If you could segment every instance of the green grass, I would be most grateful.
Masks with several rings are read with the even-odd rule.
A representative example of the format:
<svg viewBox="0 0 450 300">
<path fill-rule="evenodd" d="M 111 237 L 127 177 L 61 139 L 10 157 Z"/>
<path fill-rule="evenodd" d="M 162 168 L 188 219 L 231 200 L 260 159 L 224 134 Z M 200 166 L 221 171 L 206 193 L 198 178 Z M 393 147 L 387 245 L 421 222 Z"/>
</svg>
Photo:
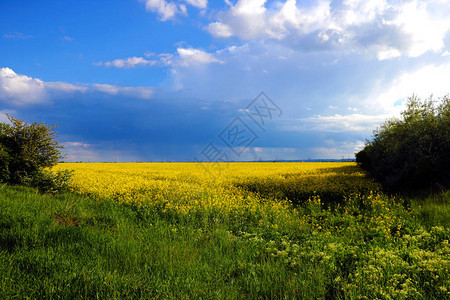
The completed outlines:
<svg viewBox="0 0 450 300">
<path fill-rule="evenodd" d="M 1 207 L 0 262 L 0 294 L 2 298 L 72 298 L 150 298 L 154 297 L 173 298 L 217 298 L 257 297 L 264 295 L 280 296 L 285 294 L 284 282 L 286 274 L 280 274 L 277 261 L 265 262 L 256 256 L 258 246 L 239 238 L 229 239 L 230 233 L 224 228 L 203 229 L 185 224 L 170 224 L 167 220 L 147 218 L 142 222 L 142 214 L 131 207 L 117 205 L 107 201 L 95 201 L 73 194 L 58 195 L 54 197 L 36 194 L 32 189 L 17 187 L 3 187 L 0 198 Z M 246 267 L 255 263 L 255 268 Z"/>
<path fill-rule="evenodd" d="M 30 188 L 2 186 L 0 190 L 0 299 L 77 299 L 81 298 L 142 299 L 156 298 L 187 299 L 285 298 L 316 299 L 357 299 L 365 296 L 370 299 L 444 299 L 450 296 L 449 259 L 448 194 L 421 199 L 409 199 L 411 211 L 399 206 L 392 206 L 389 218 L 402 225 L 400 230 L 387 237 L 372 227 L 368 220 L 377 215 L 376 211 L 352 215 L 328 210 L 314 202 L 298 208 L 300 217 L 305 219 L 305 226 L 295 229 L 261 227 L 258 223 L 232 220 L 220 223 L 197 222 L 193 219 L 176 219 L 153 209 L 116 204 L 107 200 L 99 201 L 71 193 L 60 194 L 53 196 L 43 195 Z"/>
<path fill-rule="evenodd" d="M 410 202 L 411 209 L 414 213 L 418 221 L 419 222 L 429 227 L 434 226 L 443 226 L 449 229 L 450 225 L 450 191 L 443 193 L 432 193 L 419 196 L 415 197 L 410 196 L 407 198 Z"/>
</svg>

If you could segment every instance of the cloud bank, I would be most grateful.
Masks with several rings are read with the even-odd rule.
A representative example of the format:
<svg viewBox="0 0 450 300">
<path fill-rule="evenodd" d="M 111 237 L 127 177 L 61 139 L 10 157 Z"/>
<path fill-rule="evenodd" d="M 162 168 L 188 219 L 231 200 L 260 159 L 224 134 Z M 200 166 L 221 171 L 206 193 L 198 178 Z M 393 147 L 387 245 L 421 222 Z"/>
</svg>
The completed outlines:
<svg viewBox="0 0 450 300">
<path fill-rule="evenodd" d="M 106 84 L 74 84 L 63 82 L 45 82 L 40 79 L 30 77 L 26 75 L 18 74 L 8 67 L 0 68 L 0 102 L 10 106 L 25 106 L 45 103 L 53 98 L 76 93 L 87 93 L 98 92 L 113 95 L 121 95 L 145 99 L 149 99 L 153 97 L 154 91 L 154 87 L 125 87 Z"/>
<path fill-rule="evenodd" d="M 266 0 L 238 0 L 234 5 L 230 5 L 227 10 L 220 11 L 216 16 L 216 20 L 206 25 L 206 30 L 215 37 L 220 38 L 238 37 L 243 40 L 273 40 L 297 50 L 306 51 L 314 51 L 363 52 L 368 51 L 375 54 L 379 60 L 391 59 L 402 56 L 417 57 L 429 51 L 436 52 L 442 51 L 444 46 L 444 40 L 450 28 L 449 7 L 447 1 L 426 1 L 414 0 L 410 1 L 362 0 L 329 1 L 323 0 L 307 2 L 293 0 L 289 0 L 268 5 Z"/>
</svg>

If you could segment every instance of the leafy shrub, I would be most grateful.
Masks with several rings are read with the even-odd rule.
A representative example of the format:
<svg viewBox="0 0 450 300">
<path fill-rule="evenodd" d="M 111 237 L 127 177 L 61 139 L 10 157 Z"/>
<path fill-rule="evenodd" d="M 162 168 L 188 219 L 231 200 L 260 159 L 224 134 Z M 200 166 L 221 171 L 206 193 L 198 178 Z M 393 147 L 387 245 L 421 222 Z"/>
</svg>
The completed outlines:
<svg viewBox="0 0 450 300">
<path fill-rule="evenodd" d="M 423 101 L 413 95 L 408 99 L 407 106 L 400 119 L 394 118 L 387 121 L 378 129 L 374 133 L 373 141 L 367 141 L 365 148 L 355 155 L 358 163 L 389 190 L 397 190 L 403 188 L 420 188 L 433 186 L 446 189 L 450 187 L 450 98 L 446 96 L 437 101 L 431 97 L 427 100 Z"/>
<path fill-rule="evenodd" d="M 42 123 L 35 123 L 29 124 L 21 120 L 8 116 L 11 124 L 0 123 L 0 182 L 33 186 L 37 187 L 45 191 L 57 191 L 66 188 L 70 177 L 70 172 L 63 172 L 53 173 L 45 169 L 53 166 L 62 158 L 61 151 L 63 146 L 59 144 L 56 138 L 55 126 L 49 126 Z"/>
<path fill-rule="evenodd" d="M 62 170 L 54 172 L 44 169 L 40 169 L 33 175 L 30 186 L 38 187 L 42 192 L 49 193 L 56 193 L 61 191 L 68 190 L 71 181 L 71 177 L 73 172 L 69 170 Z"/>
</svg>

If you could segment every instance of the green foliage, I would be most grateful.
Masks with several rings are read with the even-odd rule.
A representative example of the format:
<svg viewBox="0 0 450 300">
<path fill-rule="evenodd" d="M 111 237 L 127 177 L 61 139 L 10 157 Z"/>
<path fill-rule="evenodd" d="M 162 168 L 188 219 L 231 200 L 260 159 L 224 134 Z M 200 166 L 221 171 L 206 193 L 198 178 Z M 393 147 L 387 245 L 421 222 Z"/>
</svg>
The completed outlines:
<svg viewBox="0 0 450 300">
<path fill-rule="evenodd" d="M 372 140 L 367 142 L 365 148 L 356 154 L 356 159 L 361 165 L 366 170 L 389 190 L 395 190 L 406 188 L 438 187 L 441 189 L 450 188 L 450 98 L 446 96 L 436 101 L 431 97 L 425 101 L 413 96 L 408 99 L 407 106 L 400 119 L 391 119 L 387 121 L 375 132 Z"/>
<path fill-rule="evenodd" d="M 38 187 L 42 192 L 49 193 L 55 193 L 69 189 L 71 181 L 71 177 L 73 172 L 68 170 L 65 170 L 54 172 L 44 169 L 40 169 L 34 173 L 31 182 L 31 186 Z"/>
<path fill-rule="evenodd" d="M 0 123 L 0 182 L 4 182 L 10 184 L 20 184 L 38 187 L 46 191 L 54 191 L 66 187 L 69 177 L 69 172 L 62 172 L 54 174 L 44 169 L 53 166 L 62 158 L 61 153 L 62 146 L 57 142 L 56 137 L 55 126 L 49 126 L 42 123 L 35 123 L 29 124 L 21 120 L 8 116 L 11 124 Z"/>
<path fill-rule="evenodd" d="M 349 195 L 341 206 L 334 210 L 326 209 L 319 197 L 313 197 L 303 205 L 291 210 L 296 223 L 291 225 L 286 218 L 273 218 L 262 223 L 249 211 L 246 219 L 232 218 L 218 222 L 202 222 L 209 217 L 203 213 L 196 218 L 175 219 L 168 213 L 163 213 L 156 208 L 115 203 L 106 199 L 100 200 L 66 192 L 55 195 L 39 194 L 29 187 L 0 185 L 0 299 L 98 299 L 350 299 L 448 299 L 450 295 L 450 231 L 445 224 L 439 225 L 419 211 L 405 209 L 395 198 L 381 194 Z M 442 211 L 437 207 L 429 207 L 436 215 Z M 438 200 L 448 207 L 448 198 Z"/>
</svg>

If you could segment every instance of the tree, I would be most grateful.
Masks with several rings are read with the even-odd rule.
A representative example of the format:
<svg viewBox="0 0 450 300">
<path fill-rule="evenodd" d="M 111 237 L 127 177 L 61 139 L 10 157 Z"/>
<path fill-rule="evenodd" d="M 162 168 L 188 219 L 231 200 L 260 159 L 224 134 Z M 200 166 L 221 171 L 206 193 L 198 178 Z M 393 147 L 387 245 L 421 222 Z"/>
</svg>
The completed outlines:
<svg viewBox="0 0 450 300">
<path fill-rule="evenodd" d="M 424 101 L 415 96 L 408 98 L 406 110 L 401 114 L 401 118 L 395 118 L 388 120 L 378 129 L 374 131 L 373 139 L 366 142 L 365 148 L 356 154 L 356 161 L 389 190 L 397 190 L 402 188 L 425 187 L 436 185 L 446 188 L 450 188 L 450 98 L 446 96 L 436 101 L 431 97 Z"/>
<path fill-rule="evenodd" d="M 61 176 L 62 172 L 53 176 L 50 172 L 44 169 L 53 166 L 62 158 L 61 150 L 63 147 L 56 139 L 55 125 L 49 126 L 42 123 L 36 123 L 28 124 L 22 120 L 16 119 L 8 115 L 11 124 L 0 123 L 0 180 L 10 184 L 41 185 L 43 181 L 53 181 L 54 176 Z"/>
</svg>

